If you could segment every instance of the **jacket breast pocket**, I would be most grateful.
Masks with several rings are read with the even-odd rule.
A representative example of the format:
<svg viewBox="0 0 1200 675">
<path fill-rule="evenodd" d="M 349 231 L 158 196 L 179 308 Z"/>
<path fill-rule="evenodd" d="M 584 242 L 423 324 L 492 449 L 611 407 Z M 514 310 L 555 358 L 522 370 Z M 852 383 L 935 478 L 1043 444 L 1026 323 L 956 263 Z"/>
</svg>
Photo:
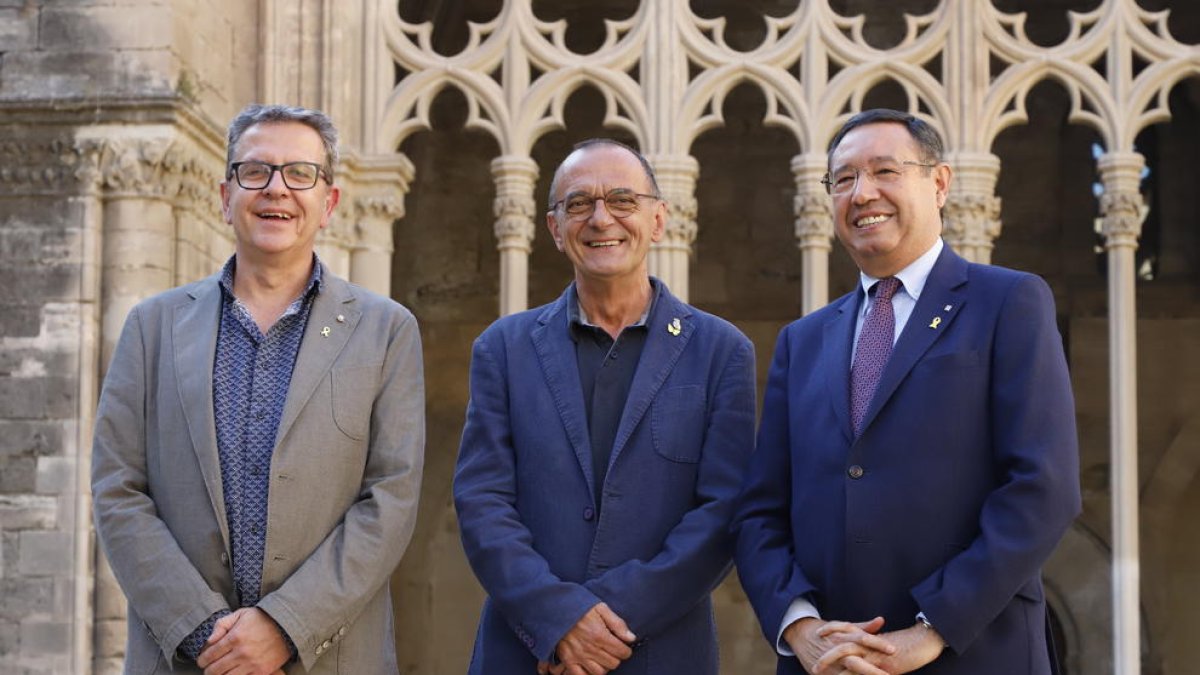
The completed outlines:
<svg viewBox="0 0 1200 675">
<path fill-rule="evenodd" d="M 382 364 L 369 364 L 365 365 L 333 369 L 331 373 L 332 383 L 332 411 L 335 424 L 345 435 L 355 440 L 364 440 L 368 434 L 374 399 L 377 392 Z"/>
<path fill-rule="evenodd" d="M 671 461 L 685 463 L 698 463 L 706 431 L 706 390 L 698 385 L 684 385 L 662 389 L 652 403 L 651 418 L 651 428 L 654 448 L 659 455 Z"/>
</svg>

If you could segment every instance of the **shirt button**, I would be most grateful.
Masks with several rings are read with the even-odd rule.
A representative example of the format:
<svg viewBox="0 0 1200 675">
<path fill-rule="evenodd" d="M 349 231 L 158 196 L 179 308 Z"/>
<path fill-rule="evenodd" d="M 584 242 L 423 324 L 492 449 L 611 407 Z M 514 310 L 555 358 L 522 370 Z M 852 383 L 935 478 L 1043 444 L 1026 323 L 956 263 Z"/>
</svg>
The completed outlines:
<svg viewBox="0 0 1200 675">
<path fill-rule="evenodd" d="M 222 565 L 224 565 L 228 564 L 229 558 L 228 559 L 228 554 L 223 551 L 220 555 L 220 560 Z"/>
<path fill-rule="evenodd" d="M 582 514 L 585 521 L 590 521 L 594 519 L 595 513 L 594 508 L 590 507 L 585 507 Z"/>
<path fill-rule="evenodd" d="M 849 467 L 847 471 L 848 476 L 852 479 L 857 479 L 861 478 L 864 474 L 864 470 L 861 466 L 856 464 Z"/>
</svg>

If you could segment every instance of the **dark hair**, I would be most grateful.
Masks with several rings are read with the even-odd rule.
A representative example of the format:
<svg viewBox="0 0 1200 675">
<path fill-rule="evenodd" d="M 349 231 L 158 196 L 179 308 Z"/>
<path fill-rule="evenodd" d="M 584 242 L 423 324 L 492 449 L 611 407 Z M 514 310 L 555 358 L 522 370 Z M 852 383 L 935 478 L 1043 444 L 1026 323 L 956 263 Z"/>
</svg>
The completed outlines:
<svg viewBox="0 0 1200 675">
<path fill-rule="evenodd" d="M 626 144 L 612 139 L 602 138 L 592 138 L 580 142 L 574 145 L 571 152 L 559 165 L 555 171 L 550 188 L 548 200 L 548 208 L 553 209 L 557 200 L 555 198 L 556 193 L 563 166 L 569 157 L 579 151 L 598 146 L 608 146 L 622 149 L 633 155 L 638 161 L 651 185 L 654 197 L 661 197 L 659 187 L 653 169 L 645 157 L 639 152 Z"/>
<path fill-rule="evenodd" d="M 237 146 L 245 132 L 255 125 L 269 123 L 297 122 L 312 128 L 320 136 L 325 152 L 323 170 L 326 175 L 326 181 L 332 184 L 336 166 L 338 162 L 338 133 L 329 116 L 320 111 L 296 106 L 249 104 L 231 122 L 228 129 L 226 170 L 226 181 L 232 177 L 232 164 Z"/>
<path fill-rule="evenodd" d="M 891 109 L 878 108 L 860 112 L 848 119 L 831 141 L 827 155 L 827 165 L 834 152 L 847 133 L 858 127 L 878 123 L 897 123 L 903 125 L 918 145 L 922 162 L 934 164 L 943 162 L 943 142 L 937 131 L 927 122 L 911 114 Z"/>
</svg>

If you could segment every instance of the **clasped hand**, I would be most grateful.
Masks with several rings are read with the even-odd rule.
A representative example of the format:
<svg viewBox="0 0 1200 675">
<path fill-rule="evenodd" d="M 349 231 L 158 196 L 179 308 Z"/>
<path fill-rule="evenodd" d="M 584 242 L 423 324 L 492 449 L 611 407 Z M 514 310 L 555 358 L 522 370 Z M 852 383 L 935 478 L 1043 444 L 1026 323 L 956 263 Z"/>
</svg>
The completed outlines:
<svg viewBox="0 0 1200 675">
<path fill-rule="evenodd" d="M 239 609 L 217 620 L 204 648 L 197 659 L 197 665 L 204 669 L 205 675 L 282 675 L 282 667 L 290 657 L 283 635 L 271 617 L 255 606 Z"/>
<path fill-rule="evenodd" d="M 941 637 L 934 631 L 921 625 L 886 633 L 879 633 L 885 623 L 881 616 L 866 622 L 824 621 L 814 618 L 806 618 L 792 624 L 784 631 L 784 638 L 792 648 L 805 671 L 814 675 L 898 675 L 911 672 L 935 660 L 944 648 Z"/>
<path fill-rule="evenodd" d="M 618 666 L 632 655 L 631 645 L 636 639 L 624 621 L 602 601 L 591 608 L 559 642 L 555 649 L 559 664 L 539 662 L 537 668 L 538 675 L 604 675 Z"/>
</svg>

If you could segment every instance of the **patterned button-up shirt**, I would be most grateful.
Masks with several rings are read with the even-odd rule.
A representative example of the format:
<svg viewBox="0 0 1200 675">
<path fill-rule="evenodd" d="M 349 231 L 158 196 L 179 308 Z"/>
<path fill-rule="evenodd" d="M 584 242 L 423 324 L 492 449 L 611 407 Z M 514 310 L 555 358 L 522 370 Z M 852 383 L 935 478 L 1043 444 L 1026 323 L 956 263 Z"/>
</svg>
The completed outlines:
<svg viewBox="0 0 1200 675">
<path fill-rule="evenodd" d="M 312 303 L 321 288 L 321 268 L 315 256 L 308 285 L 264 335 L 245 305 L 232 294 L 237 258 L 231 258 L 224 267 L 220 281 L 223 299 L 213 372 L 213 397 L 217 443 L 231 544 L 233 578 L 240 607 L 252 607 L 259 602 L 265 551 L 269 481 L 271 457 L 291 378 Z M 187 637 L 179 649 L 193 661 L 202 649 L 217 619 L 229 612 L 217 612 Z M 285 635 L 290 650 L 295 653 L 289 637 Z"/>
</svg>

